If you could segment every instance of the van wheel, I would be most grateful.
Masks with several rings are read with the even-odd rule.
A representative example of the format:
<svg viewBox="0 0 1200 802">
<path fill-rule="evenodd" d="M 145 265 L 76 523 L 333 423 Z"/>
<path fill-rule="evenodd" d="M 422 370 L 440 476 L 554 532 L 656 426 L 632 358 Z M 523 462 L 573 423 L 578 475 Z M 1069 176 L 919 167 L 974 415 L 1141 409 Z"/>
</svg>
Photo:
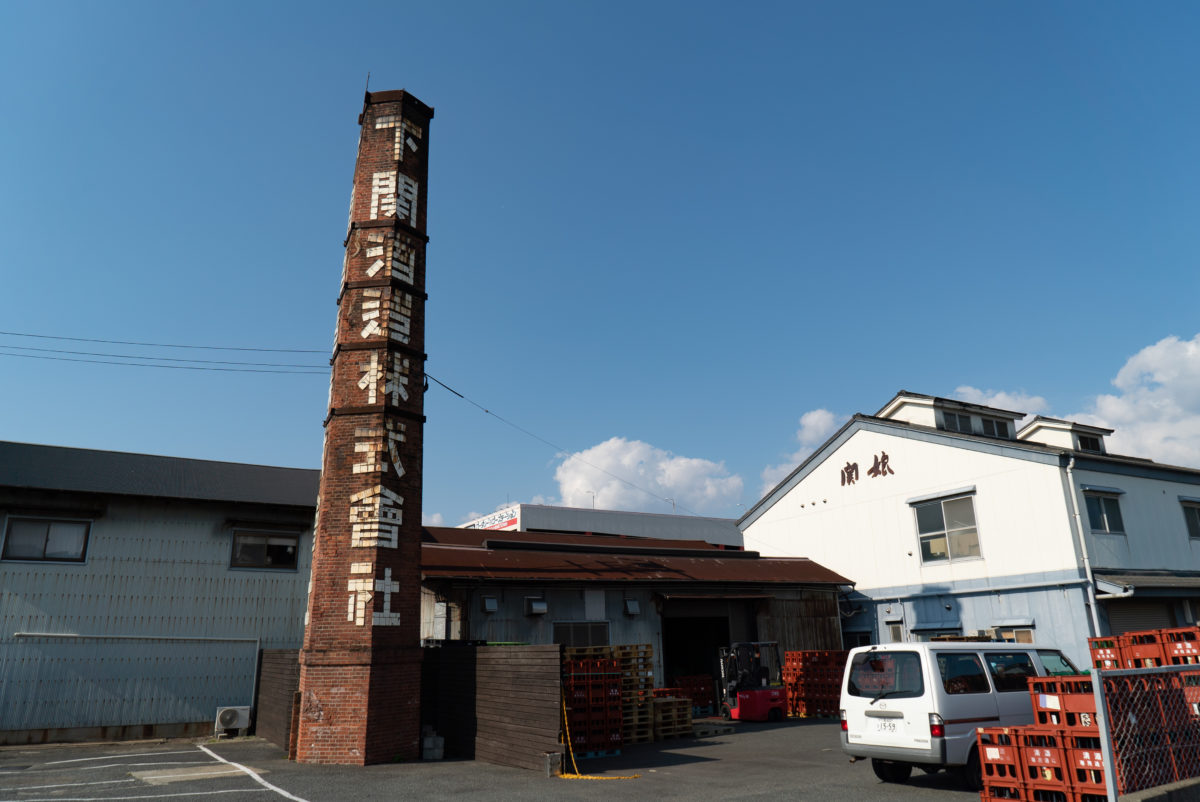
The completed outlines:
<svg viewBox="0 0 1200 802">
<path fill-rule="evenodd" d="M 958 777 L 961 783 L 966 789 L 976 792 L 980 791 L 983 787 L 983 782 L 980 757 L 976 748 L 972 748 L 970 755 L 966 764 L 958 769 Z"/>
<path fill-rule="evenodd" d="M 912 764 L 872 759 L 872 768 L 877 777 L 884 782 L 891 783 L 902 783 L 907 781 L 912 771 Z"/>
</svg>

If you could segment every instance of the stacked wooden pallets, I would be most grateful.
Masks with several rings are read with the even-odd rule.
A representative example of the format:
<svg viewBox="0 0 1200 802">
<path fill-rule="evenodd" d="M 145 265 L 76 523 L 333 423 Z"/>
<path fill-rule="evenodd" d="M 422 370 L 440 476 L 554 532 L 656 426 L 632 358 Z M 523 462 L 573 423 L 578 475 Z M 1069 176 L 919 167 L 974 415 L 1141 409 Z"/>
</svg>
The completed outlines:
<svg viewBox="0 0 1200 802">
<path fill-rule="evenodd" d="M 654 734 L 654 740 L 659 740 L 692 735 L 692 700 L 688 698 L 667 697 L 653 698 Z"/>
<path fill-rule="evenodd" d="M 634 744 L 651 742 L 654 738 L 652 696 L 654 684 L 653 667 L 653 647 L 649 644 L 611 647 L 621 674 L 622 702 L 622 731 L 626 743 Z"/>
</svg>

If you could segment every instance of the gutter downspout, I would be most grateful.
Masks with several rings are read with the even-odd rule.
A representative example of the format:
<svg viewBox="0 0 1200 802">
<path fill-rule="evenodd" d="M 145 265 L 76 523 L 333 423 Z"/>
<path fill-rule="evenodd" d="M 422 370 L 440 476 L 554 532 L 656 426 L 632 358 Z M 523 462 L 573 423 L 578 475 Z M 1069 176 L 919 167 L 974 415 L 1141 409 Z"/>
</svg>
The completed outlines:
<svg viewBox="0 0 1200 802">
<path fill-rule="evenodd" d="M 1073 474 L 1075 458 L 1072 454 L 1065 469 L 1072 512 L 1072 524 L 1081 553 L 1085 578 L 1085 583 L 1092 624 L 1092 637 L 1097 637 L 1101 635 L 1101 629 L 1098 615 L 1095 582 L 1091 567 L 1089 554 L 1082 528 L 1080 512 Z"/>
</svg>

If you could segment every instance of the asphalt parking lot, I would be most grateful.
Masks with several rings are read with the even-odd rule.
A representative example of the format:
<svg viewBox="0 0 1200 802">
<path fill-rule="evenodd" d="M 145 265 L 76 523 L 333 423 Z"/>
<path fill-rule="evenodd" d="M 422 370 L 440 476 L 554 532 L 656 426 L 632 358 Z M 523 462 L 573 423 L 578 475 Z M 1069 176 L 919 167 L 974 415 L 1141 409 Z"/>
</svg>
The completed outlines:
<svg viewBox="0 0 1200 802">
<path fill-rule="evenodd" d="M 829 802 L 863 802 L 867 800 L 926 800 L 950 802 L 979 799 L 944 773 L 929 776 L 917 772 L 907 785 L 880 784 L 865 761 L 850 765 L 838 748 L 838 724 L 826 721 L 791 721 L 778 724 L 736 724 L 735 733 L 700 739 L 680 739 L 628 747 L 618 756 L 579 762 L 581 772 L 609 778 L 640 775 L 637 779 L 600 780 L 549 778 L 535 772 L 456 760 L 358 767 L 297 765 L 288 761 L 282 750 L 257 738 L 245 738 L 216 742 L 183 740 L 0 748 L 0 802 L 59 802 L 117 800 L 215 799 L 224 802 L 288 800 L 443 800 L 449 797 L 537 800 L 611 798 L 615 795 L 636 799 L 820 799 Z"/>
</svg>

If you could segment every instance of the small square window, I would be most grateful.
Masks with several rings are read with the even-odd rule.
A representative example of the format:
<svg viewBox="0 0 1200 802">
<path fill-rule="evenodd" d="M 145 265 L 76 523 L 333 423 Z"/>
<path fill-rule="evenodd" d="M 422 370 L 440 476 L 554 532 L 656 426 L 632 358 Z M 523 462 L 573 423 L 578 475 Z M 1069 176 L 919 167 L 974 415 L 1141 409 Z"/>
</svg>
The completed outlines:
<svg viewBox="0 0 1200 802">
<path fill-rule="evenodd" d="M 1094 436 L 1078 435 L 1079 450 L 1095 453 L 1101 453 L 1101 442 L 1099 438 Z"/>
<path fill-rule="evenodd" d="M 1090 494 L 1085 494 L 1085 498 L 1090 527 L 1092 533 L 1119 534 L 1124 534 L 1125 530 L 1117 496 Z"/>
<path fill-rule="evenodd" d="M 12 517 L 8 522 L 2 555 L 2 559 L 63 562 L 82 562 L 85 558 L 90 529 L 90 521 Z"/>
<path fill-rule="evenodd" d="M 963 497 L 936 500 L 914 505 L 920 545 L 922 563 L 949 561 L 956 559 L 981 557 L 972 496 Z"/>
<path fill-rule="evenodd" d="M 235 531 L 233 537 L 233 547 L 230 567 L 245 568 L 295 570 L 297 566 L 299 535 L 292 533 L 257 531 Z"/>
<path fill-rule="evenodd" d="M 943 412 L 944 425 L 946 430 L 967 433 L 972 433 L 973 429 L 970 416 L 957 414 L 950 412 Z"/>
<path fill-rule="evenodd" d="M 1004 439 L 1010 439 L 1009 430 L 1007 421 L 984 418 L 982 421 L 983 432 L 986 436 Z"/>
</svg>

